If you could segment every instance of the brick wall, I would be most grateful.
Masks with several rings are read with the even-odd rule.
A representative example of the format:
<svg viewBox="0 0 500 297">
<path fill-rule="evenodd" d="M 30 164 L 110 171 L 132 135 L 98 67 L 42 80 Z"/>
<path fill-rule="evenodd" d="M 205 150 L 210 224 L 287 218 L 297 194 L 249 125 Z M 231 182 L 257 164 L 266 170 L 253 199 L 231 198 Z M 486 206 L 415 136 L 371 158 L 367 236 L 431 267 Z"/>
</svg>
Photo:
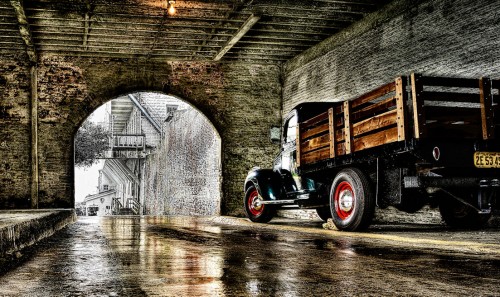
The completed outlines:
<svg viewBox="0 0 500 297">
<path fill-rule="evenodd" d="M 81 123 L 98 107 L 109 100 L 130 93 L 147 90 L 174 95 L 185 100 L 201 111 L 214 124 L 222 139 L 222 157 L 223 193 L 221 211 L 225 214 L 241 214 L 242 185 L 247 172 L 253 166 L 270 167 L 279 147 L 269 141 L 269 127 L 280 124 L 281 93 L 280 68 L 272 65 L 228 64 L 189 62 L 156 62 L 132 59 L 76 58 L 49 56 L 42 56 L 38 67 L 39 123 L 40 208 L 69 207 L 74 206 L 73 155 L 73 137 Z M 0 151 L 2 155 L 0 162 L 0 208 L 17 208 L 28 207 L 30 195 L 29 184 L 30 178 L 29 69 L 22 58 L 1 56 L 0 68 L 7 70 L 0 75 L 0 90 L 2 97 L 0 104 Z"/>
<path fill-rule="evenodd" d="M 190 108 L 185 110 L 176 111 L 173 118 L 163 125 L 164 137 L 160 146 L 155 152 L 147 157 L 144 173 L 144 197 L 141 203 L 144 208 L 144 214 L 165 215 L 220 215 L 221 191 L 221 141 L 217 132 L 209 121 L 199 112 L 194 109 Z"/>
<path fill-rule="evenodd" d="M 285 68 L 284 91 L 284 111 L 287 112 L 298 103 L 306 101 L 341 101 L 353 98 L 375 87 L 391 81 L 398 75 L 407 75 L 413 71 L 429 75 L 457 76 L 461 77 L 500 76 L 500 45 L 499 41 L 500 24 L 499 20 L 500 2 L 495 0 L 476 1 L 472 0 L 460 0 L 450 1 L 434 0 L 424 1 L 396 0 L 381 11 L 375 13 L 341 33 L 310 49 L 288 62 Z"/>
<path fill-rule="evenodd" d="M 20 57 L 14 56 L 8 57 L 6 56 L 2 58 L 0 65 L 0 209 L 9 208 L 26 208 L 30 207 L 30 202 L 29 198 L 30 194 L 30 123 L 29 119 L 30 107 L 30 83 L 29 66 L 24 61 L 26 57 Z"/>
</svg>

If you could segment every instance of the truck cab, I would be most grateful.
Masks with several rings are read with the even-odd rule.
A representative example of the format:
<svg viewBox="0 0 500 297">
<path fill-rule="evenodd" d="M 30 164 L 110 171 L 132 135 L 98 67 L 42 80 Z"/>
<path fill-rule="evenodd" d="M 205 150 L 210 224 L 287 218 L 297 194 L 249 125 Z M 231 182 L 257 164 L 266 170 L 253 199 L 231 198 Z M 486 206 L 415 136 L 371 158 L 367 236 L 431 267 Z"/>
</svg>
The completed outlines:
<svg viewBox="0 0 500 297">
<path fill-rule="evenodd" d="M 281 150 L 274 162 L 273 169 L 264 169 L 257 167 L 251 169 L 245 181 L 245 210 L 251 221 L 258 222 L 269 222 L 274 216 L 277 209 L 315 209 L 320 217 L 325 220 L 331 217 L 328 201 L 328 185 L 299 174 L 297 156 L 298 123 L 317 115 L 318 111 L 330 108 L 339 104 L 331 103 L 302 103 L 290 111 L 284 120 L 281 138 Z"/>
</svg>

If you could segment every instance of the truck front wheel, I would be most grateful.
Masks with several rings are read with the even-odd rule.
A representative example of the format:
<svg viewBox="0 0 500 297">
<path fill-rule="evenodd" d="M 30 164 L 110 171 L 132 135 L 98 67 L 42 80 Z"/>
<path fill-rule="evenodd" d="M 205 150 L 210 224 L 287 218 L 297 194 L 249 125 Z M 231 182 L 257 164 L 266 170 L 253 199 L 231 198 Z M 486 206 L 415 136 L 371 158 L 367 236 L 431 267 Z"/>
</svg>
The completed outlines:
<svg viewBox="0 0 500 297">
<path fill-rule="evenodd" d="M 249 219 L 254 222 L 265 223 L 269 222 L 273 218 L 276 213 L 276 208 L 271 205 L 265 205 L 259 203 L 263 200 L 259 195 L 257 190 L 254 185 L 253 185 L 248 188 L 246 192 L 244 201 L 245 211 Z"/>
<path fill-rule="evenodd" d="M 358 169 L 354 168 L 347 168 L 339 172 L 335 178 L 332 185 L 330 195 L 330 206 L 333 222 L 339 230 L 352 231 L 362 230 L 368 227 L 373 218 L 375 205 L 374 196 L 369 182 L 365 175 Z"/>
</svg>

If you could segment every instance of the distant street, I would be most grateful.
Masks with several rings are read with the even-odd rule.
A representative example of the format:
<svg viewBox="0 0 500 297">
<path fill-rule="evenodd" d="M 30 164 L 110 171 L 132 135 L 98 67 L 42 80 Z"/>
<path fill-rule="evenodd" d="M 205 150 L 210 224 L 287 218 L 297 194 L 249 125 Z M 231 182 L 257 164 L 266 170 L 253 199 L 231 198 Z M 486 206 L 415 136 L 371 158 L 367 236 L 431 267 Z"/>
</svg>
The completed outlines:
<svg viewBox="0 0 500 297">
<path fill-rule="evenodd" d="M 0 296 L 269 296 L 500 296 L 500 229 L 473 231 L 452 231 L 439 226 L 412 225 L 392 226 L 374 226 L 366 233 L 345 233 L 323 229 L 320 222 L 304 222 L 288 219 L 277 219 L 266 225 L 254 224 L 242 219 L 229 218 L 143 217 L 82 217 L 75 223 L 39 245 L 23 257 L 19 265 L 0 275 Z"/>
</svg>

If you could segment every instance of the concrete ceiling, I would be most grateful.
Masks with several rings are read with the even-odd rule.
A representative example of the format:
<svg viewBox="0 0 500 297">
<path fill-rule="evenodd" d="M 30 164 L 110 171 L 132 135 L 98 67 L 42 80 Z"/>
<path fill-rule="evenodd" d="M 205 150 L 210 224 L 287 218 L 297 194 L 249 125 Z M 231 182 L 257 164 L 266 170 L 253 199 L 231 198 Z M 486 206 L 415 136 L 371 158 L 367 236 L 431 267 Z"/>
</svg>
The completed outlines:
<svg viewBox="0 0 500 297">
<path fill-rule="evenodd" d="M 242 61 L 256 63 L 277 63 L 285 61 L 363 18 L 367 14 L 378 9 L 390 0 L 176 0 L 174 6 L 177 10 L 174 15 L 167 14 L 166 0 L 0 0 L 0 54 L 10 54 L 28 50 L 33 62 L 39 54 L 54 54 L 68 56 L 82 56 L 128 58 L 138 57 L 143 58 L 182 61 L 186 60 L 199 61 Z"/>
</svg>

